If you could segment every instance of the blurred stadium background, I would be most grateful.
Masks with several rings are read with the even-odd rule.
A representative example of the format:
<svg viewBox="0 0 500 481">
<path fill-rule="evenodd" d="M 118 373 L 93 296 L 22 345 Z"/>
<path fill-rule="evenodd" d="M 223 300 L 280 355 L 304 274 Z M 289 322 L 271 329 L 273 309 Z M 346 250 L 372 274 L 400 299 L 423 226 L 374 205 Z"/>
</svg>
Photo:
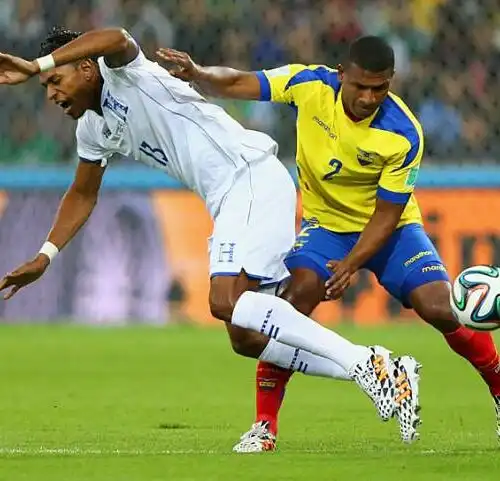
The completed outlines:
<svg viewBox="0 0 500 481">
<path fill-rule="evenodd" d="M 500 106 L 497 101 L 500 87 L 500 10 L 495 0 L 108 0 L 0 0 L 0 50 L 35 59 L 41 39 L 54 24 L 81 31 L 109 25 L 125 26 L 151 57 L 158 46 L 169 46 L 188 51 L 198 63 L 228 65 L 244 69 L 262 69 L 293 62 L 337 65 L 350 41 L 364 33 L 386 36 L 396 50 L 397 72 L 393 90 L 404 98 L 419 116 L 426 134 L 426 153 L 417 193 L 428 227 L 453 275 L 462 267 L 480 262 L 500 264 L 500 228 L 497 220 L 500 209 Z M 212 322 L 207 311 L 207 242 L 211 224 L 200 202 L 170 179 L 123 159 L 116 159 L 106 176 L 105 191 L 90 224 L 52 266 L 45 279 L 7 303 L 0 302 L 0 319 L 10 322 L 25 320 L 40 322 L 69 319 L 79 322 L 107 324 L 125 323 Z M 74 124 L 44 100 L 43 90 L 33 81 L 24 86 L 0 89 L 0 253 L 0 272 L 6 272 L 35 253 L 45 237 L 64 187 L 70 182 L 75 163 Z M 375 285 L 372 278 L 362 272 L 343 302 L 324 304 L 315 315 L 325 323 L 343 319 L 366 324 L 408 315 Z M 280 143 L 281 157 L 293 171 L 295 141 L 293 113 L 284 107 L 264 103 L 217 101 L 246 126 L 268 132 Z"/>
</svg>

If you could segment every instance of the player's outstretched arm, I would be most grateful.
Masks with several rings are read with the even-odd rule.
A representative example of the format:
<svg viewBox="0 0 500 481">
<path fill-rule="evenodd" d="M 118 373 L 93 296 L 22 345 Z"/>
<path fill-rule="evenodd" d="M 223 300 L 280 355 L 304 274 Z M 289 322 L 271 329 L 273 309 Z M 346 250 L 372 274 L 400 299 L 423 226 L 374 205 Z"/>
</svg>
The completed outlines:
<svg viewBox="0 0 500 481">
<path fill-rule="evenodd" d="M 167 66 L 172 63 L 177 67 L 169 70 L 172 75 L 185 81 L 196 83 L 204 93 L 215 96 L 248 100 L 261 100 L 261 92 L 260 83 L 255 73 L 236 70 L 228 67 L 209 67 L 201 66 L 194 62 L 187 53 L 168 48 L 161 48 L 157 51 L 157 55 L 162 65 Z"/>
<path fill-rule="evenodd" d="M 79 163 L 74 181 L 62 199 L 52 228 L 48 236 L 47 241 L 60 250 L 71 240 L 85 223 L 91 214 L 96 204 L 104 170 L 99 164 L 84 162 Z M 11 289 L 4 295 L 4 299 L 9 299 L 21 288 L 35 281 L 43 275 L 50 263 L 50 259 L 47 254 L 39 253 L 35 258 L 27 262 L 5 276 L 0 282 L 0 290 Z"/>
<path fill-rule="evenodd" d="M 85 59 L 103 56 L 107 65 L 111 67 L 120 67 L 130 62 L 138 55 L 139 49 L 132 37 L 123 29 L 112 28 L 108 29 L 96 30 L 87 32 L 65 45 L 56 50 L 49 56 L 30 61 L 0 52 L 0 84 L 8 84 L 12 85 L 24 82 L 44 70 Z"/>
<path fill-rule="evenodd" d="M 100 163 L 84 161 L 80 161 L 76 172 L 74 181 L 65 194 L 61 202 L 52 228 L 48 236 L 47 240 L 57 246 L 60 251 L 75 235 L 78 231 L 86 222 L 96 205 L 105 169 Z"/>
<path fill-rule="evenodd" d="M 4 53 L 0 53 L 0 85 L 13 85 L 25 82 L 37 73 L 37 67 L 34 63 L 21 58 Z"/>
</svg>

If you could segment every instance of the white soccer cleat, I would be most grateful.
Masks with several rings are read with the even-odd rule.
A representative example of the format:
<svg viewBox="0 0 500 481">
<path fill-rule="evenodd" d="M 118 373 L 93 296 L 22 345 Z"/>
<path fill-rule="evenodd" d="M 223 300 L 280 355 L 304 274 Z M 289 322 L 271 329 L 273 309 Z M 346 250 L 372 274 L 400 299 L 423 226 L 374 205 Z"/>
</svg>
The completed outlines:
<svg viewBox="0 0 500 481">
<path fill-rule="evenodd" d="M 395 414 L 400 426 L 400 434 L 402 441 L 409 444 L 418 439 L 419 435 L 417 428 L 421 423 L 419 412 L 421 408 L 419 402 L 419 382 L 420 378 L 419 373 L 421 366 L 412 356 L 403 356 L 394 360 L 395 396 L 396 409 Z"/>
<path fill-rule="evenodd" d="M 496 417 L 496 432 L 499 443 L 500 441 L 500 396 L 495 396 L 494 399 L 495 403 Z"/>
<path fill-rule="evenodd" d="M 250 430 L 242 435 L 240 439 L 240 442 L 233 447 L 233 452 L 240 453 L 257 453 L 276 450 L 276 437 L 273 433 L 269 431 L 269 423 L 265 421 L 261 421 L 252 425 Z"/>
<path fill-rule="evenodd" d="M 367 357 L 359 362 L 351 368 L 349 375 L 370 398 L 374 403 L 380 417 L 384 421 L 388 421 L 394 414 L 396 408 L 395 399 L 394 381 L 392 377 L 393 368 L 393 364 L 390 356 L 391 352 L 380 346 L 375 346 L 370 348 L 370 352 Z"/>
</svg>

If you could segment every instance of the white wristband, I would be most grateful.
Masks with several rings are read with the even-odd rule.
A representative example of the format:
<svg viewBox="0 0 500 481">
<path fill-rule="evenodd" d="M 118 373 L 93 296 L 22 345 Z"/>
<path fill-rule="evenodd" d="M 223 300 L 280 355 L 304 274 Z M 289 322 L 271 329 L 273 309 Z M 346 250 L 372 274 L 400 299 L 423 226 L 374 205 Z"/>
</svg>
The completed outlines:
<svg viewBox="0 0 500 481">
<path fill-rule="evenodd" d="M 52 54 L 46 56 L 35 59 L 38 64 L 40 69 L 40 72 L 44 72 L 51 69 L 55 67 L 55 62 L 53 57 Z"/>
<path fill-rule="evenodd" d="M 53 243 L 46 241 L 42 246 L 39 252 L 40 254 L 44 254 L 48 257 L 50 262 L 54 259 L 59 252 L 59 249 Z"/>
</svg>

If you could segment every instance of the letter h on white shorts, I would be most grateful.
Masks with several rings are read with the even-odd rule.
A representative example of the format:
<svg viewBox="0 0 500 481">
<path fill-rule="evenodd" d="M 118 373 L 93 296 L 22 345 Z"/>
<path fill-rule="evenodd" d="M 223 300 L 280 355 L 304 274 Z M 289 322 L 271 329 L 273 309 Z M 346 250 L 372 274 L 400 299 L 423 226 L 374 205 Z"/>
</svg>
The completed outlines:
<svg viewBox="0 0 500 481">
<path fill-rule="evenodd" d="M 210 276 L 238 276 L 243 269 L 251 279 L 260 279 L 262 286 L 278 283 L 289 276 L 283 260 L 295 242 L 296 191 L 293 181 L 287 170 L 276 157 L 270 156 L 265 159 L 248 164 L 247 170 L 239 175 L 224 200 L 220 210 L 214 221 L 214 228 L 212 236 L 209 240 L 210 268 Z"/>
</svg>

